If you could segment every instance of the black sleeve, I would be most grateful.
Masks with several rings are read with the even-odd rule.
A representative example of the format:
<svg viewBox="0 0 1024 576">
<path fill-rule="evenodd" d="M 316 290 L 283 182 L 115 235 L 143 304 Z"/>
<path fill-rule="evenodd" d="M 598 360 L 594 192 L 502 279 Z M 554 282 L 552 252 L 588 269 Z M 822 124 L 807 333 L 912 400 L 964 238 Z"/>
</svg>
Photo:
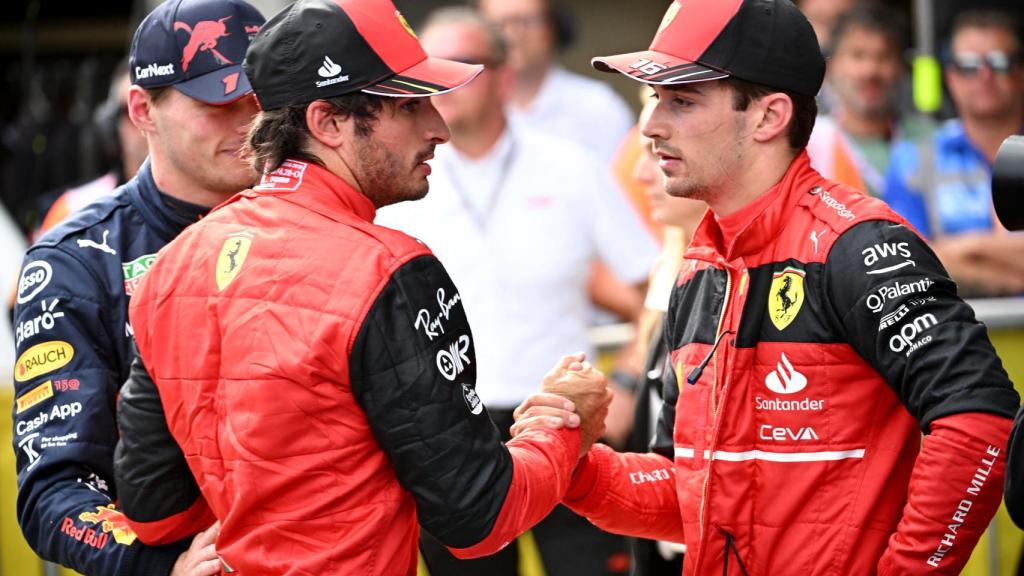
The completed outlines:
<svg viewBox="0 0 1024 576">
<path fill-rule="evenodd" d="M 676 409 L 679 393 L 676 375 L 671 363 L 671 359 L 667 359 L 664 368 L 662 376 L 662 402 L 653 439 L 649 450 L 674 461 L 674 429 Z"/>
<path fill-rule="evenodd" d="M 1019 398 L 989 340 L 985 326 L 977 321 L 972 308 L 957 295 L 956 287 L 935 255 L 920 237 L 903 225 L 882 221 L 868 221 L 851 228 L 837 240 L 828 257 L 824 289 L 840 331 L 852 347 L 881 374 L 927 434 L 931 422 L 944 416 L 969 412 L 985 412 L 1012 418 L 1019 404 Z"/>
<path fill-rule="evenodd" d="M 120 435 L 114 455 L 114 475 L 122 509 L 128 517 L 137 522 L 158 522 L 187 510 L 201 497 L 198 485 L 190 471 L 183 453 L 168 429 L 158 389 L 146 369 L 137 349 L 133 346 L 135 354 L 128 379 L 122 389 L 118 403 L 117 418 Z"/>
<path fill-rule="evenodd" d="M 463 549 L 478 543 L 490 533 L 505 500 L 513 470 L 511 456 L 500 440 L 500 435 L 475 392 L 476 362 L 472 337 L 459 292 L 439 261 L 431 255 L 415 258 L 398 269 L 372 305 L 352 346 L 350 367 L 353 395 L 365 412 L 376 439 L 394 465 L 399 482 L 416 500 L 420 524 L 446 546 Z"/>
<path fill-rule="evenodd" d="M 1010 436 L 1007 457 L 1005 483 L 1004 491 L 1006 508 L 1010 516 L 1018 527 L 1024 528 L 1024 406 L 1017 413 Z"/>
</svg>

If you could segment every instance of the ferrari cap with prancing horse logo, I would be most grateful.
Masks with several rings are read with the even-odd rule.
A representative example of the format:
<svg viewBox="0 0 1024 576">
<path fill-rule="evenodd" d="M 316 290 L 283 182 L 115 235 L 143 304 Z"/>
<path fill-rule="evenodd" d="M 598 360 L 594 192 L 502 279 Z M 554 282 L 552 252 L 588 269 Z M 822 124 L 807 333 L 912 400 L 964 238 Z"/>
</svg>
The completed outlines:
<svg viewBox="0 0 1024 576">
<path fill-rule="evenodd" d="M 188 96 L 209 104 L 218 105 L 232 103 L 253 90 L 241 67 L 249 44 L 266 20 L 257 9 L 243 0 L 166 0 L 143 19 L 133 37 L 129 59 L 131 83 L 147 89 L 171 86 Z"/>
<path fill-rule="evenodd" d="M 790 0 L 673 0 L 648 50 L 592 59 L 592 65 L 600 71 L 621 73 L 639 81 L 651 84 L 668 85 L 707 81 L 733 77 L 777 89 L 815 96 L 820 89 L 825 73 L 825 62 L 812 27 L 806 18 Z"/>
<path fill-rule="evenodd" d="M 454 90 L 468 83 L 482 71 L 484 67 L 427 56 L 412 29 L 390 0 L 299 0 L 271 18 L 254 40 L 246 56 L 244 66 L 262 110 L 271 110 L 357 92 L 393 97 L 434 96 Z"/>
</svg>

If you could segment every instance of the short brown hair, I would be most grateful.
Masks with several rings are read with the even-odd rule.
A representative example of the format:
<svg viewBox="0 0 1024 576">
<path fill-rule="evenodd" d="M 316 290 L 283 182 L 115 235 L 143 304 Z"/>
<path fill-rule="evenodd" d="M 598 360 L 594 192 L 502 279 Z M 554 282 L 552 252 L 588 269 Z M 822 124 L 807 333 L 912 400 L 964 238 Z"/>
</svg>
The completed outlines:
<svg viewBox="0 0 1024 576">
<path fill-rule="evenodd" d="M 169 91 L 175 89 L 171 86 L 162 86 L 160 87 L 142 89 L 148 94 L 151 102 L 158 103 L 166 98 L 169 93 Z"/>
<path fill-rule="evenodd" d="M 307 150 L 307 144 L 310 133 L 305 118 L 308 103 L 259 112 L 250 129 L 244 152 L 251 160 L 257 173 L 266 173 L 277 169 L 284 160 L 291 158 L 304 160 L 323 166 L 323 161 Z M 334 108 L 334 112 L 346 118 L 353 118 L 356 134 L 360 136 L 368 136 L 372 133 L 379 114 L 384 107 L 385 97 L 356 92 L 323 100 Z"/>
<path fill-rule="evenodd" d="M 733 92 L 733 109 L 737 111 L 746 111 L 752 102 L 773 93 L 782 93 L 787 95 L 793 103 L 793 115 L 788 126 L 787 137 L 790 148 L 794 151 L 799 151 L 806 147 L 815 123 L 818 110 L 815 97 L 794 92 L 776 89 L 768 86 L 731 77 L 724 80 Z"/>
<path fill-rule="evenodd" d="M 954 18 L 950 35 L 950 42 L 962 31 L 967 28 L 996 29 L 1004 29 L 1014 40 L 1018 51 L 1022 49 L 1019 24 L 1014 15 L 1009 12 L 992 8 L 977 8 L 963 11 Z"/>
</svg>

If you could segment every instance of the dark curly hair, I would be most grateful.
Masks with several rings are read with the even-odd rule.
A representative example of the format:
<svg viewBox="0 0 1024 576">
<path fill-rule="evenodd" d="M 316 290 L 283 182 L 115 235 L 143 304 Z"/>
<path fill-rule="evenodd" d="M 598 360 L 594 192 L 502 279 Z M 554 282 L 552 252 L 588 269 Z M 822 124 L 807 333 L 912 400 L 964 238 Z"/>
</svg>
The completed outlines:
<svg viewBox="0 0 1024 576">
<path fill-rule="evenodd" d="M 285 159 L 294 158 L 322 165 L 322 161 L 306 149 L 310 134 L 305 117 L 309 103 L 305 104 L 288 106 L 273 110 L 259 112 L 250 129 L 244 152 L 250 159 L 258 173 L 266 173 L 277 169 Z M 357 92 L 323 100 L 333 106 L 334 112 L 345 117 L 353 117 L 356 132 L 360 137 L 372 134 L 379 114 L 384 107 L 384 97 Z"/>
</svg>

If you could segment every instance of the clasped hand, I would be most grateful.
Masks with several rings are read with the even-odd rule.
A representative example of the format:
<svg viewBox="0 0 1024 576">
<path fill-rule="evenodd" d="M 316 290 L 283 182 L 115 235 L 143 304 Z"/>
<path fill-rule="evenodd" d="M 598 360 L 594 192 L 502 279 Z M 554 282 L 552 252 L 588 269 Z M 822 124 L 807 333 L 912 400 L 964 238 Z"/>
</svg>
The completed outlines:
<svg viewBox="0 0 1024 576">
<path fill-rule="evenodd" d="M 515 423 L 511 428 L 511 435 L 516 436 L 528 429 L 538 427 L 551 429 L 580 427 L 582 438 L 579 456 L 583 456 L 596 441 L 604 434 L 606 418 L 613 394 L 607 383 L 605 375 L 586 361 L 581 353 L 563 357 L 543 379 L 542 391 L 527 398 L 513 413 Z"/>
</svg>

